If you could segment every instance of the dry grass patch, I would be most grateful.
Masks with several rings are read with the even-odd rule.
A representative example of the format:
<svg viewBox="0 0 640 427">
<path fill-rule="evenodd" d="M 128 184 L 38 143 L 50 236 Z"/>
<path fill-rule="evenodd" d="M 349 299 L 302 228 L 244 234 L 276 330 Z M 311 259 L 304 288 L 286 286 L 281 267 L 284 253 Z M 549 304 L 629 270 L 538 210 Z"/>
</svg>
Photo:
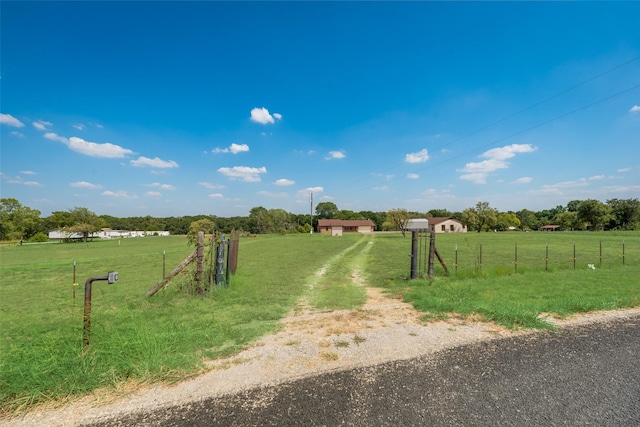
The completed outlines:
<svg viewBox="0 0 640 427">
<path fill-rule="evenodd" d="M 339 355 L 337 353 L 331 352 L 322 352 L 319 356 L 322 360 L 327 361 L 336 361 L 339 359 Z"/>
</svg>

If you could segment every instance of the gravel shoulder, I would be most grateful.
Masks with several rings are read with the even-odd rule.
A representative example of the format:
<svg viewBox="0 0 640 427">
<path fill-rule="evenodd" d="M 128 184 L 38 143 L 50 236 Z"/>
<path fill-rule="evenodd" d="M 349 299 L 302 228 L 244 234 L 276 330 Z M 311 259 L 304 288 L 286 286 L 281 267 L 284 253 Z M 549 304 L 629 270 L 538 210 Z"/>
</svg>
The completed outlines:
<svg viewBox="0 0 640 427">
<path fill-rule="evenodd" d="M 260 339 L 241 352 L 231 357 L 208 362 L 208 371 L 198 377 L 170 386 L 158 385 L 137 390 L 117 397 L 94 394 L 60 408 L 37 410 L 12 419 L 0 420 L 0 424 L 10 426 L 73 426 L 95 422 L 121 414 L 129 414 L 142 411 L 147 412 L 209 398 L 222 396 L 261 386 L 276 385 L 323 373 L 376 365 L 395 360 L 405 360 L 432 354 L 462 345 L 520 335 L 543 333 L 534 331 L 512 331 L 498 325 L 466 319 L 454 318 L 443 321 L 425 323 L 420 320 L 423 314 L 414 310 L 411 305 L 386 296 L 381 289 L 367 287 L 367 303 L 359 310 L 313 311 L 303 301 L 282 321 L 278 331 Z M 571 325 L 605 322 L 640 314 L 640 307 L 633 309 L 593 313 L 565 319 L 546 319 L 560 328 Z M 356 270 L 353 274 L 353 281 L 363 285 Z"/>
</svg>

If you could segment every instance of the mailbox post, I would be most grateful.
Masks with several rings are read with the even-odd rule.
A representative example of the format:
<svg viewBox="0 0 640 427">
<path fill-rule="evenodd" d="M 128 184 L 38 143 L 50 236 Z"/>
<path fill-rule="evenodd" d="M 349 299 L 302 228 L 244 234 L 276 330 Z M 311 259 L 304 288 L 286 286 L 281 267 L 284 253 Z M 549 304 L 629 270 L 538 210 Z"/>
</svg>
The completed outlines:
<svg viewBox="0 0 640 427">
<path fill-rule="evenodd" d="M 83 349 L 90 345 L 90 317 L 91 309 L 92 287 L 92 283 L 95 281 L 108 281 L 109 285 L 118 281 L 118 272 L 110 272 L 104 276 L 89 277 L 85 283 L 84 308 L 84 314 L 83 318 L 84 322 L 83 335 Z"/>
</svg>

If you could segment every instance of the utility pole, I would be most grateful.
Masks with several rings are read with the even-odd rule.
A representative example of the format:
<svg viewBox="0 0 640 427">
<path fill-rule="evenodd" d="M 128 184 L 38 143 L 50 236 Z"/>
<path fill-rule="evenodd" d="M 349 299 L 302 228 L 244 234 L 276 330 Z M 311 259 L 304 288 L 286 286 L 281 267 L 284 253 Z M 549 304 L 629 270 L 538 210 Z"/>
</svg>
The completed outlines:
<svg viewBox="0 0 640 427">
<path fill-rule="evenodd" d="M 310 193 L 310 226 L 311 224 L 310 234 L 313 234 L 313 193 Z"/>
</svg>

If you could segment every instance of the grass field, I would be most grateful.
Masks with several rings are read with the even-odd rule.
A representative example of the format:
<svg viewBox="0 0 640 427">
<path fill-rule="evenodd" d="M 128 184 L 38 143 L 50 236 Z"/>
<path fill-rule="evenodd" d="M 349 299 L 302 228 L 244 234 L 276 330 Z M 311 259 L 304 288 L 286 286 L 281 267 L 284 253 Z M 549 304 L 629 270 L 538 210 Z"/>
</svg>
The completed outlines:
<svg viewBox="0 0 640 427">
<path fill-rule="evenodd" d="M 324 309 L 357 308 L 365 302 L 364 288 L 353 284 L 353 270 L 359 270 L 369 285 L 383 287 L 411 302 L 428 317 L 442 317 L 450 313 L 475 314 L 511 327 L 549 327 L 537 317 L 541 313 L 569 314 L 583 311 L 640 306 L 640 233 L 474 233 L 437 235 L 437 246 L 452 274 L 447 279 L 439 266 L 433 280 L 409 280 L 411 239 L 397 234 L 327 236 L 321 235 L 276 235 L 241 238 L 238 271 L 228 288 L 215 288 L 203 297 L 180 291 L 187 283 L 180 277 L 150 299 L 143 294 L 162 278 L 162 252 L 166 251 L 167 273 L 192 251 L 184 237 L 160 237 L 67 244 L 24 245 L 0 248 L 0 405 L 5 413 L 18 411 L 43 402 L 60 402 L 103 389 L 112 391 L 154 381 L 176 381 L 201 372 L 204 360 L 234 353 L 275 327 L 303 296 L 312 306 Z M 83 284 L 87 277 L 106 274 L 110 269 L 120 272 L 118 283 L 94 282 L 90 348 L 83 354 L 82 345 Z M 77 261 L 77 296 L 73 301 L 73 260 Z M 518 247 L 518 273 L 514 264 L 516 243 Z M 572 269 L 574 242 L 576 247 L 576 269 Z M 622 240 L 625 246 L 625 265 L 622 265 Z M 323 276 L 315 272 L 328 265 Z M 458 270 L 454 266 L 457 244 Z M 547 244 L 550 258 L 545 262 Z M 586 267 L 595 263 L 595 271 Z"/>
</svg>

